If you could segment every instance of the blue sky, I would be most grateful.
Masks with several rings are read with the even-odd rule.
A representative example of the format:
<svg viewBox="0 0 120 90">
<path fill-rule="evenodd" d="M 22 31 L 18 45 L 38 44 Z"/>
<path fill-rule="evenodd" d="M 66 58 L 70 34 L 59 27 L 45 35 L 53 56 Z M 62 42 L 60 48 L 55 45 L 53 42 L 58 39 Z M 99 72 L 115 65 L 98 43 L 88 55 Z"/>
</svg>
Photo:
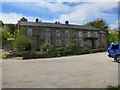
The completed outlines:
<svg viewBox="0 0 120 90">
<path fill-rule="evenodd" d="M 118 26 L 118 3 L 116 2 L 49 2 L 44 1 L 40 2 L 2 2 L 2 21 L 5 23 L 17 23 L 18 20 L 24 16 L 25 17 L 30 21 L 33 22 L 35 21 L 35 18 L 39 18 L 40 19 L 44 22 L 50 22 L 61 21 L 59 22 L 64 23 L 67 19 L 70 23 L 71 24 L 76 24 L 81 25 L 94 20 L 98 18 L 103 18 L 111 27 L 111 29 L 119 27 Z"/>
</svg>

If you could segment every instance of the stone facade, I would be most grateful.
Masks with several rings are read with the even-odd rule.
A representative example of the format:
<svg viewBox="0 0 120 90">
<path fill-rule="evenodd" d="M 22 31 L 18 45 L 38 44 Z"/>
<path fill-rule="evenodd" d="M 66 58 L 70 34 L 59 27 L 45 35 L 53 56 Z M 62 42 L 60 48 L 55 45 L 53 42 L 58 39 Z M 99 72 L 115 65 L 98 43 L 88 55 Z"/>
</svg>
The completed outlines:
<svg viewBox="0 0 120 90">
<path fill-rule="evenodd" d="M 71 43 L 78 43 L 80 47 L 98 48 L 107 48 L 107 38 L 106 33 L 98 29 L 88 26 L 71 25 L 71 24 L 50 23 L 34 22 L 27 22 L 19 21 L 18 23 L 19 27 L 18 25 L 19 29 L 21 26 L 26 26 L 28 30 L 27 35 L 31 37 L 32 39 L 33 48 L 38 49 L 39 49 L 42 44 L 46 42 L 49 42 L 51 45 L 56 46 L 67 46 Z"/>
</svg>

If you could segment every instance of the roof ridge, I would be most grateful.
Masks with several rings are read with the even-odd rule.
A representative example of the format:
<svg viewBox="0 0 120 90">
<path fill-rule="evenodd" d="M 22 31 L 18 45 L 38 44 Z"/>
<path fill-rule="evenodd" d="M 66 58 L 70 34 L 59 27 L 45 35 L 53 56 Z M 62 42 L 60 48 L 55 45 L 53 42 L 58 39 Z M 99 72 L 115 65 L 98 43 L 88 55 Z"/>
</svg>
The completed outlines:
<svg viewBox="0 0 120 90">
<path fill-rule="evenodd" d="M 78 29 L 82 29 L 95 30 L 100 30 L 96 28 L 91 26 L 77 25 L 71 24 L 67 24 L 57 23 L 59 24 L 54 23 L 42 22 L 28 22 L 20 21 L 19 24 L 22 25 L 35 26 L 39 26 L 52 27 L 66 28 L 73 28 Z"/>
</svg>

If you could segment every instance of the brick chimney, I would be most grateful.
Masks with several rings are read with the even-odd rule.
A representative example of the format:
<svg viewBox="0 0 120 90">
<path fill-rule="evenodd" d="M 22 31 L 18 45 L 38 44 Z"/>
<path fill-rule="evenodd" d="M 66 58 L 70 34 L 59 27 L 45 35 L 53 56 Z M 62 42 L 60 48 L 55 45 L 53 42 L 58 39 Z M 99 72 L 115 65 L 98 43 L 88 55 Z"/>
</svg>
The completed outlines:
<svg viewBox="0 0 120 90">
<path fill-rule="evenodd" d="M 68 26 L 69 22 L 70 21 L 65 21 L 65 25 L 66 23 Z"/>
<path fill-rule="evenodd" d="M 92 28 L 94 25 L 92 22 L 91 24 Z"/>
<path fill-rule="evenodd" d="M 36 22 L 40 21 L 38 20 L 40 19 L 36 18 Z"/>
</svg>

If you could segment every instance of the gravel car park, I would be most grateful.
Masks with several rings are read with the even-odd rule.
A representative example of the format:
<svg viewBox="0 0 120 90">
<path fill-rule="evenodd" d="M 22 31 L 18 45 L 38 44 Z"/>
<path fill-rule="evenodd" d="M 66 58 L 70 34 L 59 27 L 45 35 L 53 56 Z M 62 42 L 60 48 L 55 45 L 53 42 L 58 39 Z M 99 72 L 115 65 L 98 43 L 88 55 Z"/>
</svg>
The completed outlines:
<svg viewBox="0 0 120 90">
<path fill-rule="evenodd" d="M 3 76 L 2 80 L 3 84 L 2 87 L 5 88 L 105 88 L 109 85 L 117 86 L 118 84 L 118 63 L 114 62 L 114 60 L 113 59 L 108 57 L 107 54 L 107 52 L 101 52 L 103 53 L 98 53 L 82 55 L 74 56 L 63 57 L 55 58 L 38 59 L 24 60 L 15 60 L 18 58 L 3 60 L 2 65 L 2 76 Z"/>
</svg>

